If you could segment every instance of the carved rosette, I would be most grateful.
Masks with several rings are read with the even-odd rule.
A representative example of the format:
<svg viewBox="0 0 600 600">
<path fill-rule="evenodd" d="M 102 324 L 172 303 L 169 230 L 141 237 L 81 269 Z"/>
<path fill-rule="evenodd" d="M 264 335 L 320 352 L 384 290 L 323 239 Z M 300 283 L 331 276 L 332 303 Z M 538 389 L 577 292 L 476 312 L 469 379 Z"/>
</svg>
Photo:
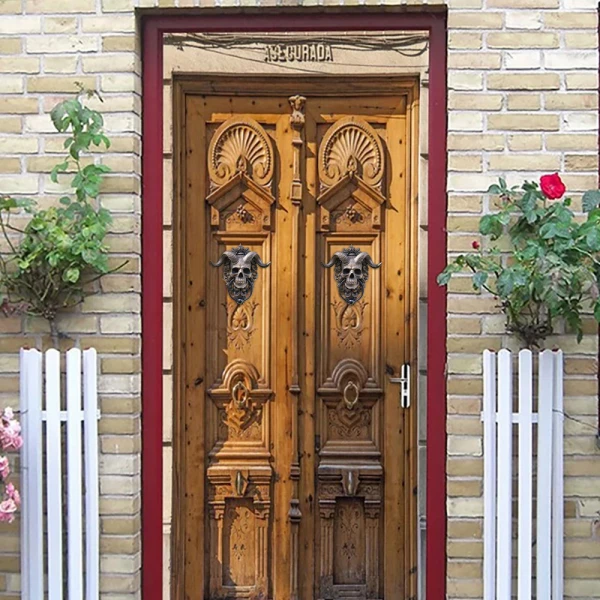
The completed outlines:
<svg viewBox="0 0 600 600">
<path fill-rule="evenodd" d="M 320 194 L 318 198 L 319 212 L 319 226 L 322 231 L 367 231 L 380 229 L 382 217 L 381 208 L 386 201 L 381 192 L 385 163 L 382 143 L 379 136 L 372 126 L 362 119 L 355 117 L 345 117 L 334 123 L 326 133 L 319 147 L 318 162 L 318 169 L 320 184 Z"/>
<path fill-rule="evenodd" d="M 215 132 L 209 146 L 209 175 L 212 183 L 216 186 L 222 186 L 239 173 L 245 174 L 258 185 L 265 186 L 271 182 L 273 171 L 273 150 L 271 140 L 263 128 L 252 118 L 246 116 L 231 118 L 223 123 Z"/>
<path fill-rule="evenodd" d="M 274 168 L 274 154 L 271 139 L 262 126 L 248 115 L 228 119 L 213 133 L 208 150 L 208 171 L 210 186 L 210 192 L 206 200 L 211 207 L 211 225 L 229 231 L 258 231 L 271 229 L 271 210 L 274 200 L 271 190 Z"/>
<path fill-rule="evenodd" d="M 384 172 L 384 156 L 382 144 L 377 133 L 366 121 L 353 116 L 343 118 L 336 122 L 327 132 L 321 144 L 319 152 L 319 177 L 323 186 L 330 187 L 336 184 L 343 178 L 350 175 L 355 175 L 363 180 L 366 184 L 375 188 L 379 188 Z"/>
</svg>

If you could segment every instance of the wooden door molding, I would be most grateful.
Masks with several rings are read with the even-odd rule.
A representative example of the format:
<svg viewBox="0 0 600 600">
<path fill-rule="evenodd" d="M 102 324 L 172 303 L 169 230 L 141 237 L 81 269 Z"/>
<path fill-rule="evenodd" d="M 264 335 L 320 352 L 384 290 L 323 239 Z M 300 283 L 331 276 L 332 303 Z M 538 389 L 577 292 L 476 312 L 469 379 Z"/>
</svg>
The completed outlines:
<svg viewBox="0 0 600 600">
<path fill-rule="evenodd" d="M 398 445 L 390 426 L 406 432 L 411 444 L 416 421 L 414 412 L 394 416 L 387 426 L 381 417 L 393 413 L 399 392 L 385 378 L 399 373 L 402 363 L 415 361 L 416 289 L 396 289 L 396 273 L 388 273 L 387 291 L 404 304 L 404 316 L 381 295 L 380 275 L 372 274 L 366 297 L 350 307 L 333 294 L 331 272 L 321 268 L 314 284 L 321 259 L 353 243 L 362 245 L 377 262 L 399 250 L 408 260 L 394 268 L 399 272 L 414 272 L 416 202 L 413 175 L 416 83 L 411 79 L 362 78 L 341 96 L 370 97 L 385 89 L 390 109 L 399 102 L 403 112 L 402 133 L 396 120 L 376 116 L 336 117 L 338 99 L 324 92 L 342 81 L 321 78 L 279 78 L 270 79 L 267 97 L 288 97 L 287 121 L 264 115 L 263 124 L 249 115 L 222 116 L 199 131 L 183 124 L 183 115 L 203 110 L 201 98 L 227 96 L 235 89 L 241 101 L 259 94 L 252 79 L 211 78 L 209 95 L 204 80 L 177 80 L 174 96 L 183 135 L 177 140 L 175 158 L 180 193 L 175 212 L 176 293 L 175 380 L 183 382 L 174 397 L 173 598 L 182 598 L 204 588 L 209 597 L 272 597 L 274 586 L 295 599 L 324 598 L 348 594 L 361 599 L 390 598 L 394 588 L 408 598 L 415 594 L 416 531 L 416 503 L 409 493 L 403 501 L 403 513 L 391 508 L 390 499 L 400 493 L 400 479 L 416 473 L 416 452 L 406 463 L 406 473 L 386 476 L 388 491 L 384 493 L 384 465 L 392 460 L 385 441 Z M 275 256 L 290 258 L 291 277 L 265 277 L 257 299 L 235 307 L 219 289 L 218 280 L 197 261 L 203 247 L 219 255 L 224 248 L 240 243 L 259 248 L 263 261 Z M 305 97 L 290 93 L 294 88 L 321 96 L 331 115 L 310 114 L 311 131 L 305 131 Z M 403 166 L 390 163 L 381 136 L 399 136 L 408 151 L 396 156 Z M 383 331 L 380 311 L 408 327 L 382 342 L 373 332 Z M 382 560 L 403 547 L 406 577 L 401 581 Z M 290 299 L 290 320 L 271 308 L 269 287 Z M 392 542 L 382 534 L 392 520 L 406 520 L 400 539 Z M 207 147 L 207 169 L 185 169 L 189 154 L 200 154 Z M 276 327 L 284 357 L 268 356 L 271 327 Z M 200 338 L 189 339 L 189 330 L 206 331 L 206 351 L 190 347 L 205 344 Z M 384 239 L 386 204 L 409 201 L 389 212 L 388 235 Z M 206 424 L 198 413 L 203 397 L 211 399 Z M 278 547 L 277 560 L 269 554 L 275 539 L 287 539 L 287 548 Z M 230 360 L 208 356 L 225 342 Z M 217 332 L 222 325 L 218 305 L 226 304 L 225 339 Z M 287 145 L 286 156 L 272 145 L 275 132 Z M 394 357 L 382 368 L 382 343 Z M 212 558 L 198 561 L 197 548 L 206 548 Z M 300 332 L 314 330 L 312 341 L 300 340 Z M 203 217 L 202 189 L 206 189 L 207 217 Z M 314 571 L 314 585 L 298 574 Z M 290 482 L 288 488 L 273 487 L 282 477 Z M 313 530 L 317 548 L 306 551 Z M 290 218 L 275 217 L 275 210 L 289 211 Z M 314 414 L 314 422 L 295 416 Z M 271 399 L 286 398 L 287 408 Z M 313 247 L 306 242 L 312 236 L 319 242 Z M 192 484 L 190 468 L 199 474 Z M 282 370 L 274 380 L 270 369 Z M 287 428 L 290 437 L 277 438 Z M 309 400 L 311 385 L 317 396 Z M 213 240 L 202 240 L 201 230 Z"/>
<path fill-rule="evenodd" d="M 162 487 L 162 318 L 162 262 L 163 96 L 162 33 L 226 31 L 283 31 L 428 30 L 430 35 L 429 130 L 428 138 L 429 182 L 427 200 L 429 208 L 428 245 L 428 381 L 427 524 L 427 566 L 426 593 L 429 600 L 445 599 L 446 515 L 445 471 L 446 447 L 446 380 L 445 376 L 446 340 L 446 292 L 435 285 L 435 278 L 446 263 L 446 122 L 446 11 L 407 12 L 401 7 L 384 11 L 375 7 L 366 11 L 364 7 L 342 7 L 325 12 L 322 8 L 297 10 L 281 8 L 267 14 L 261 9 L 255 13 L 233 14 L 195 13 L 180 9 L 176 14 L 142 12 L 143 50 L 143 148 L 142 277 L 142 490 L 142 587 L 144 598 L 161 598 L 163 570 L 162 541 L 162 495 L 156 491 Z M 196 379 L 181 384 L 195 386 Z M 173 558 L 176 573 L 178 557 Z"/>
</svg>

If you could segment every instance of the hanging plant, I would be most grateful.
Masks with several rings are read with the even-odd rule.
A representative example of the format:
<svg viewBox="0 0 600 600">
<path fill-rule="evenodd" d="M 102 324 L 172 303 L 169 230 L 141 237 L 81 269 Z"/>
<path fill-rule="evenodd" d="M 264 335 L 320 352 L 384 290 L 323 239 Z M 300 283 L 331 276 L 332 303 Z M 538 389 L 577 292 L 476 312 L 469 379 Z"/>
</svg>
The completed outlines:
<svg viewBox="0 0 600 600">
<path fill-rule="evenodd" d="M 458 255 L 437 278 L 440 285 L 447 285 L 453 275 L 465 270 L 472 272 L 473 289 L 490 293 L 497 299 L 506 318 L 506 331 L 515 335 L 529 348 L 539 348 L 548 335 L 553 333 L 556 320 L 561 318 L 581 342 L 583 334 L 582 315 L 591 309 L 596 320 L 600 323 L 600 302 L 599 293 L 600 271 L 600 190 L 589 190 L 583 197 L 584 222 L 577 218 L 571 209 L 572 200 L 564 196 L 566 189 L 558 174 L 542 176 L 540 183 L 525 181 L 522 185 L 508 188 L 504 178 L 489 188 L 487 193 L 499 196 L 500 210 L 496 213 L 483 216 L 479 226 L 479 233 L 488 240 L 481 244 L 477 241 L 472 242 L 474 252 Z M 510 250 L 504 253 L 495 243 L 504 235 L 508 238 Z"/>
<path fill-rule="evenodd" d="M 99 164 L 82 164 L 83 156 L 95 147 L 110 147 L 110 141 L 103 132 L 103 119 L 101 114 L 83 104 L 82 97 L 91 97 L 95 92 L 82 92 L 75 97 L 59 103 L 50 113 L 55 129 L 60 133 L 69 133 L 63 145 L 68 154 L 51 171 L 51 181 L 58 182 L 59 175 L 71 170 L 75 173 L 70 183 L 73 194 L 60 197 L 58 206 L 42 209 L 31 199 L 0 196 L 0 227 L 9 251 L 0 257 L 0 284 L 6 295 L 0 303 L 5 313 L 18 312 L 46 318 L 53 324 L 57 314 L 82 302 L 90 293 L 89 284 L 110 272 L 108 264 L 108 249 L 104 241 L 111 218 L 108 211 L 95 206 L 103 176 L 110 171 L 110 167 Z M 14 214 L 17 210 L 31 217 L 23 228 L 14 225 Z"/>
</svg>

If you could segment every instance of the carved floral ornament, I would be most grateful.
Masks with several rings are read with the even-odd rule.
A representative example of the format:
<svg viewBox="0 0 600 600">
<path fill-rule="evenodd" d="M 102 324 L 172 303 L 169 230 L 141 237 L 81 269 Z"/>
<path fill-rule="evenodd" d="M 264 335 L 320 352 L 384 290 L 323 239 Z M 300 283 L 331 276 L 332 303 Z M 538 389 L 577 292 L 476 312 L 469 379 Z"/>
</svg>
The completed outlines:
<svg viewBox="0 0 600 600">
<path fill-rule="evenodd" d="M 334 185 L 347 176 L 356 176 L 370 186 L 379 188 L 383 177 L 384 169 L 384 155 L 381 141 L 377 133 L 366 121 L 353 116 L 342 118 L 332 125 L 325 135 L 319 149 L 319 179 L 326 188 Z"/>
<path fill-rule="evenodd" d="M 248 116 L 233 117 L 224 122 L 214 133 L 209 146 L 209 173 L 211 182 L 217 186 L 223 186 L 238 174 L 243 174 L 260 186 L 267 186 L 271 181 L 273 174 L 274 167 L 272 143 L 268 135 L 260 124 Z"/>
</svg>

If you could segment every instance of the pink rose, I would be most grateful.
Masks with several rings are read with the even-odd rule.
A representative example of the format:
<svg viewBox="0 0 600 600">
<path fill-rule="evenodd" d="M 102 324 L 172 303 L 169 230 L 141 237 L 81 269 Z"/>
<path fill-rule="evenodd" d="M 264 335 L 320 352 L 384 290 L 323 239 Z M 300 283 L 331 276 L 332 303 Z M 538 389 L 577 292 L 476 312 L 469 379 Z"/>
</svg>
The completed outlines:
<svg viewBox="0 0 600 600">
<path fill-rule="evenodd" d="M 18 491 L 11 482 L 5 486 L 5 496 L 6 498 L 14 501 L 17 506 L 19 506 L 21 502 L 20 495 Z"/>
<path fill-rule="evenodd" d="M 0 424 L 0 446 L 5 450 L 16 450 L 20 449 L 23 443 L 21 436 L 21 427 L 17 420 L 12 419 L 12 410 L 7 408 Z"/>
<path fill-rule="evenodd" d="M 543 175 L 540 180 L 540 186 L 543 193 L 548 199 L 553 200 L 560 199 L 567 190 L 558 173 Z"/>
<path fill-rule="evenodd" d="M 0 503 L 0 522 L 5 522 L 10 523 L 14 521 L 16 510 L 17 512 L 17 505 L 14 499 L 8 498 L 1 502 Z"/>
<path fill-rule="evenodd" d="M 10 467 L 8 458 L 4 456 L 3 456 L 1 457 L 0 458 L 0 477 L 5 480 L 6 480 L 10 473 Z"/>
</svg>

